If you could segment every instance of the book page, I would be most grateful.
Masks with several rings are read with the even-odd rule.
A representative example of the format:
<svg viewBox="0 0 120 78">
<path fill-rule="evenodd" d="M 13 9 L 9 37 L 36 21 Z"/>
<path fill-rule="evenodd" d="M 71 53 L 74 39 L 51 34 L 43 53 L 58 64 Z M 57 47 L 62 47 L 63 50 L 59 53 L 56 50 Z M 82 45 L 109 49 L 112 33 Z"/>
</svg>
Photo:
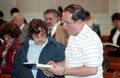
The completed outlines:
<svg viewBox="0 0 120 78">
<path fill-rule="evenodd" d="M 118 48 L 120 47 L 119 45 L 116 45 L 112 43 L 110 43 L 106 42 L 108 43 L 103 43 L 103 46 L 112 46 Z"/>
<path fill-rule="evenodd" d="M 24 66 L 31 69 L 37 69 L 44 70 L 49 68 L 53 68 L 52 65 L 48 65 L 39 63 L 31 62 L 25 62 L 24 64 L 23 62 L 23 66 Z"/>
</svg>

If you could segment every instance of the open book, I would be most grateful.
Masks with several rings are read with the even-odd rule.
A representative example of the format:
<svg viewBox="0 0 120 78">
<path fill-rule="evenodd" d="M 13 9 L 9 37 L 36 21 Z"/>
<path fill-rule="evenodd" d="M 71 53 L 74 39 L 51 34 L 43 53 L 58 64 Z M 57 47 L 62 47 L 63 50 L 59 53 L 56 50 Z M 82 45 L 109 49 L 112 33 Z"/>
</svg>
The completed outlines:
<svg viewBox="0 0 120 78">
<path fill-rule="evenodd" d="M 49 68 L 53 68 L 52 65 L 41 64 L 39 63 L 30 62 L 26 62 L 22 64 L 24 65 L 22 66 L 24 66 L 31 69 L 39 69 L 44 70 Z"/>
<path fill-rule="evenodd" d="M 102 44 L 104 45 L 102 46 L 110 46 L 118 48 L 120 47 L 119 45 L 116 45 L 112 43 L 107 42 Z"/>
</svg>

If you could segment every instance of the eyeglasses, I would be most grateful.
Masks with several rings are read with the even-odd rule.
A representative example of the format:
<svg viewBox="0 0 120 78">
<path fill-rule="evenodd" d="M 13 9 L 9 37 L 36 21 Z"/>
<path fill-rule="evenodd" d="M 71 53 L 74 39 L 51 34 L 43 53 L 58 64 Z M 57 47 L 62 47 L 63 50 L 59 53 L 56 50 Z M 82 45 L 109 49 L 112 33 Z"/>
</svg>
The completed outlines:
<svg viewBox="0 0 120 78">
<path fill-rule="evenodd" d="M 22 19 L 14 19 L 11 21 L 16 22 L 17 22 Z"/>
<path fill-rule="evenodd" d="M 32 34 L 32 37 L 35 38 L 45 38 L 46 37 L 46 33 L 40 33 L 38 34 Z"/>
</svg>

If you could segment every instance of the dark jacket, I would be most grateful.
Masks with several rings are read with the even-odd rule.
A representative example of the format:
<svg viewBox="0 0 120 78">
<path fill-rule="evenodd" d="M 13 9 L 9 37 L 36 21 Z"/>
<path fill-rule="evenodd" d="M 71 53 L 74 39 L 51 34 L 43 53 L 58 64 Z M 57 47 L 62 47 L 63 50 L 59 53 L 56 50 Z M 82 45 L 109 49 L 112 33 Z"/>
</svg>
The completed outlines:
<svg viewBox="0 0 120 78">
<path fill-rule="evenodd" d="M 41 63 L 45 64 L 50 61 L 52 60 L 52 61 L 56 62 L 63 61 L 65 57 L 64 54 L 65 50 L 65 46 L 60 43 L 56 42 L 55 39 L 54 39 L 50 37 L 48 38 L 48 42 L 47 44 L 43 49 L 39 57 L 39 63 Z M 31 69 L 27 68 L 21 65 L 23 64 L 23 63 L 28 61 L 27 58 L 27 54 L 29 46 L 28 41 L 30 40 L 26 40 L 22 45 L 18 52 L 17 53 L 14 64 L 11 76 L 11 78 L 33 78 L 33 73 L 32 75 Z M 46 75 L 45 76 L 41 70 L 38 70 L 37 75 L 37 77 L 35 78 L 48 78 Z M 63 77 L 54 77 L 57 78 L 65 78 Z"/>
<path fill-rule="evenodd" d="M 7 22 L 8 21 L 6 21 L 2 19 L 0 19 L 0 29 L 2 25 Z M 0 32 L 0 38 L 4 40 L 3 34 Z M 0 46 L 2 46 L 2 43 L 0 39 Z"/>
<path fill-rule="evenodd" d="M 110 38 L 110 42 L 113 43 L 113 39 L 112 41 L 114 35 L 115 35 L 116 30 L 117 32 L 117 28 L 115 28 L 111 30 Z M 120 47 L 120 34 L 117 40 L 117 45 L 119 45 Z"/>
<path fill-rule="evenodd" d="M 119 48 L 118 47 L 116 51 L 110 51 L 108 52 L 108 56 L 113 57 L 120 57 L 120 47 Z M 113 43 L 113 39 L 112 41 L 114 34 L 115 36 L 115 34 L 117 30 L 117 28 L 113 28 L 111 31 L 110 37 L 110 41 L 108 42 Z M 117 41 L 117 45 L 119 45 L 120 46 L 120 36 L 119 34 Z"/>
</svg>

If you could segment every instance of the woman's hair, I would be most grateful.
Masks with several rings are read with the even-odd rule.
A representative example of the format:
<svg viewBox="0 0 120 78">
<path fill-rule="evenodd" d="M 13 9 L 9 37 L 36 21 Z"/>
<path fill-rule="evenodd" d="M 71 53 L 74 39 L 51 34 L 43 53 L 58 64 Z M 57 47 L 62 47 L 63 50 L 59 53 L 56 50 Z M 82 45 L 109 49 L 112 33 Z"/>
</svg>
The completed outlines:
<svg viewBox="0 0 120 78">
<path fill-rule="evenodd" d="M 8 35 L 12 37 L 13 38 L 18 38 L 21 34 L 21 30 L 20 29 L 15 23 L 11 22 L 7 22 L 1 26 L 0 31 L 3 35 Z"/>
<path fill-rule="evenodd" d="M 45 23 L 46 22 L 40 19 L 34 19 L 36 18 L 32 19 L 32 21 L 30 21 L 28 28 L 28 34 L 31 39 L 32 39 L 32 34 L 34 34 L 45 33 L 47 37 L 48 35 L 48 29 Z"/>
<path fill-rule="evenodd" d="M 113 14 L 111 18 L 112 21 L 116 20 L 120 20 L 120 13 L 117 12 Z"/>
</svg>

